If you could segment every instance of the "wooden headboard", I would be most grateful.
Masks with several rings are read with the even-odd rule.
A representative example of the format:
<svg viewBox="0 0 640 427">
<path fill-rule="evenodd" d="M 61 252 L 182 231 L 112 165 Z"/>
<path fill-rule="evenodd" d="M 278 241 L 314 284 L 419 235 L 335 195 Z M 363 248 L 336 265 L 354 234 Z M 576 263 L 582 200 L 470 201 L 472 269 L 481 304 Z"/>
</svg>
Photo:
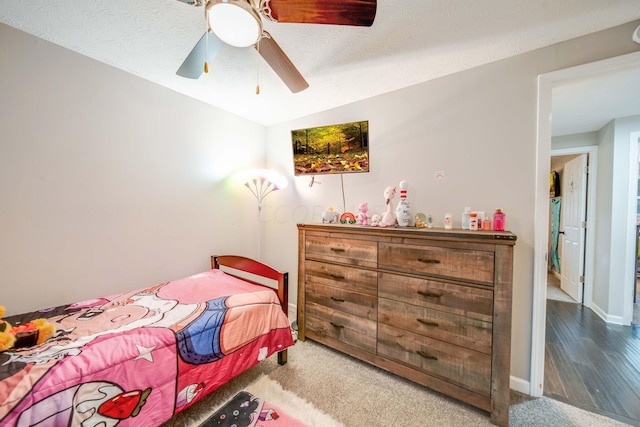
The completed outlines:
<svg viewBox="0 0 640 427">
<path fill-rule="evenodd" d="M 214 269 L 220 269 L 220 267 L 226 267 L 243 272 L 277 281 L 277 294 L 284 312 L 288 315 L 288 272 L 281 272 L 267 265 L 255 260 L 240 256 L 228 255 L 222 256 L 211 256 L 211 267 Z M 256 284 L 269 287 L 268 285 L 250 279 L 243 275 L 237 275 L 232 271 L 225 271 L 226 273 L 250 282 Z"/>
</svg>

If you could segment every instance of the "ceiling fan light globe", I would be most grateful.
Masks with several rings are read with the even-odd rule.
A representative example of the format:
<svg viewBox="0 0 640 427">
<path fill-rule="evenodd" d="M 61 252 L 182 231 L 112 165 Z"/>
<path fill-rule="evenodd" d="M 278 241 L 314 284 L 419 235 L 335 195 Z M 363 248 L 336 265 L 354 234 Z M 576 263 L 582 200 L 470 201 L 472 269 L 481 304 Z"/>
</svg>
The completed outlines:
<svg viewBox="0 0 640 427">
<path fill-rule="evenodd" d="M 262 23 L 258 14 L 246 2 L 221 2 L 223 3 L 213 3 L 208 12 L 209 26 L 219 39 L 232 46 L 239 47 L 246 47 L 251 46 L 257 43 L 262 35 Z"/>
</svg>

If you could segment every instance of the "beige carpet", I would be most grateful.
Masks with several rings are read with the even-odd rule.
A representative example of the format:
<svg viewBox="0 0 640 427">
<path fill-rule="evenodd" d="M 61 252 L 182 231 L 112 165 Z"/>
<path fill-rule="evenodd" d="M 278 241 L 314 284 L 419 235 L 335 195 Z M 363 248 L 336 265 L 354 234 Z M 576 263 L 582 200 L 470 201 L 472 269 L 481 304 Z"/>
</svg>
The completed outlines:
<svg viewBox="0 0 640 427">
<path fill-rule="evenodd" d="M 561 301 L 566 302 L 577 303 L 577 301 L 572 298 L 560 288 L 560 279 L 553 274 L 548 272 L 547 281 L 547 299 Z"/>
<path fill-rule="evenodd" d="M 474 426 L 492 426 L 487 413 L 344 355 L 307 339 L 304 343 L 299 341 L 289 351 L 289 362 L 284 366 L 278 366 L 274 356 L 241 375 L 166 424 L 165 427 L 194 426 L 194 420 L 213 412 L 236 393 L 264 374 L 287 390 L 309 402 L 316 408 L 328 414 L 348 427 Z M 511 391 L 510 426 L 591 427 L 622 426 L 626 424 L 555 401 L 546 397 L 535 398 Z"/>
</svg>

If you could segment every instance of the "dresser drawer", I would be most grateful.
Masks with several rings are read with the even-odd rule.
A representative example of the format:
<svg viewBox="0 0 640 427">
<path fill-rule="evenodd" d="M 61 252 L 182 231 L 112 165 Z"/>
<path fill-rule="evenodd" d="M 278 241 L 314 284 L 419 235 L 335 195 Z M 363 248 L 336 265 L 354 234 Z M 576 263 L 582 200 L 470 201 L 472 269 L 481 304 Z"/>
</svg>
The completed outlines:
<svg viewBox="0 0 640 427">
<path fill-rule="evenodd" d="M 305 264 L 305 281 L 308 283 L 314 283 L 331 286 L 347 290 L 373 295 L 377 295 L 377 272 L 370 270 L 365 270 L 357 268 L 344 266 L 309 260 Z"/>
<path fill-rule="evenodd" d="M 467 317 L 387 299 L 381 297 L 378 301 L 378 318 L 379 322 L 402 329 L 481 352 L 487 354 L 491 354 L 492 334 L 492 323 L 473 319 Z"/>
<path fill-rule="evenodd" d="M 377 297 L 374 295 L 360 293 L 312 282 L 308 282 L 306 286 L 306 303 L 313 303 L 324 306 L 359 317 L 372 320 L 377 320 Z"/>
<path fill-rule="evenodd" d="M 371 353 L 375 353 L 376 347 L 376 340 L 377 322 L 374 320 L 370 320 L 311 302 L 307 302 L 306 306 L 305 325 L 307 335 L 322 343 L 324 338 L 331 338 L 342 342 L 351 346 L 356 347 Z"/>
<path fill-rule="evenodd" d="M 306 259 L 341 263 L 350 265 L 375 268 L 377 265 L 377 242 L 373 241 L 352 239 L 334 238 L 327 236 L 314 235 L 308 234 L 305 240 L 305 249 Z"/>
<path fill-rule="evenodd" d="M 466 317 L 486 322 L 493 322 L 493 288 L 484 288 L 441 282 L 433 280 L 423 279 L 395 274 L 380 272 L 378 276 L 378 293 L 379 297 L 433 309 Z"/>
<path fill-rule="evenodd" d="M 465 280 L 492 286 L 494 278 L 494 253 L 490 251 L 450 248 L 429 246 L 387 243 L 380 242 L 378 268 L 421 274 L 434 275 L 448 278 Z"/>
<path fill-rule="evenodd" d="M 490 396 L 491 382 L 491 356 L 403 330 L 394 328 L 384 324 L 379 324 L 377 350 L 379 355 L 390 359 L 452 383 L 455 383 L 462 387 L 486 396 Z"/>
</svg>

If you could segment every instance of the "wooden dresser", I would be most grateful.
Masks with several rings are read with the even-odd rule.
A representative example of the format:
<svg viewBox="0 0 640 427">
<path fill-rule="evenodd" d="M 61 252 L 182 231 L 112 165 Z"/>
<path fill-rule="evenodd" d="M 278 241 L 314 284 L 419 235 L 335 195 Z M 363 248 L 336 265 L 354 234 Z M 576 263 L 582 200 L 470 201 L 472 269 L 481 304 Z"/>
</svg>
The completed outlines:
<svg viewBox="0 0 640 427">
<path fill-rule="evenodd" d="M 517 236 L 509 232 L 403 228 L 385 228 L 327 224 L 299 224 L 298 324 L 300 341 L 309 338 L 489 412 L 493 424 L 508 426 L 509 398 L 513 250 Z"/>
</svg>

